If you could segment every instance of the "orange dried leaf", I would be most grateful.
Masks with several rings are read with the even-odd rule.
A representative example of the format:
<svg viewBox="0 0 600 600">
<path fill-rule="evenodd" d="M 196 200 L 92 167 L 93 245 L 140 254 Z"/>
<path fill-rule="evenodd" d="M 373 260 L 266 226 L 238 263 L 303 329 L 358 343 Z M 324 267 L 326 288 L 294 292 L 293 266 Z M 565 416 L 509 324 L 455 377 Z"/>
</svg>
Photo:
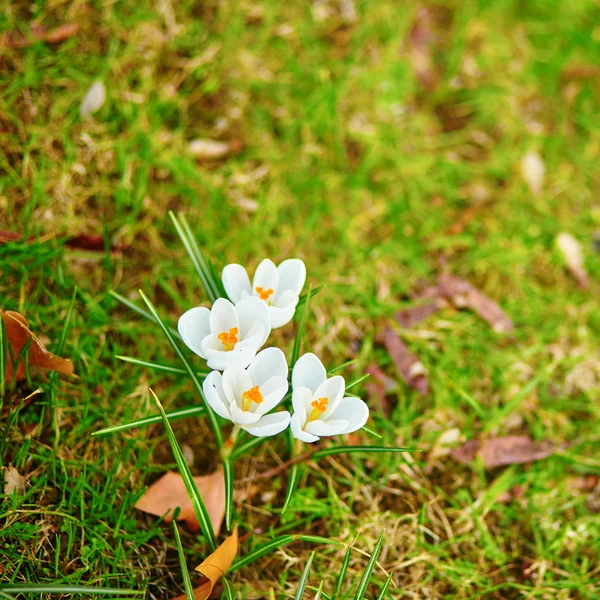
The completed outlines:
<svg viewBox="0 0 600 600">
<path fill-rule="evenodd" d="M 156 516 L 165 516 L 165 522 L 171 522 L 173 513 L 176 508 L 180 508 L 179 520 L 183 520 L 193 532 L 200 529 L 197 517 L 183 480 L 179 473 L 169 471 L 150 486 L 146 493 L 139 499 L 135 506 L 138 509 Z M 194 477 L 195 483 L 207 509 L 214 531 L 218 534 L 224 517 L 225 507 L 225 489 L 223 472 L 220 470 L 210 475 Z"/>
<path fill-rule="evenodd" d="M 206 600 L 209 596 L 217 582 L 227 571 L 232 564 L 237 554 L 238 544 L 238 531 L 236 525 L 231 536 L 227 537 L 222 544 L 199 565 L 196 569 L 198 571 L 208 579 L 209 586 L 204 595 L 196 595 L 195 589 L 195 596 L 196 600 Z M 205 583 L 200 589 L 206 587 Z"/>
<path fill-rule="evenodd" d="M 8 344 L 10 348 L 7 358 L 6 379 L 12 380 L 15 369 L 12 357 L 16 360 L 28 340 L 32 340 L 27 351 L 29 368 L 38 368 L 56 371 L 62 374 L 71 375 L 75 371 L 71 361 L 57 356 L 46 350 L 45 346 L 33 333 L 29 328 L 27 320 L 21 314 L 11 311 L 1 312 L 1 317 L 4 322 Z M 25 375 L 25 366 L 23 361 L 16 365 L 16 380 L 24 379 Z"/>
<path fill-rule="evenodd" d="M 555 446 L 547 441 L 537 442 L 533 441 L 527 436 L 507 436 L 486 439 L 482 441 L 472 440 L 467 442 L 452 452 L 451 456 L 458 461 L 466 464 L 472 462 L 476 456 L 480 456 L 486 468 L 489 469 L 501 466 L 531 462 L 548 457 L 554 452 Z"/>
<path fill-rule="evenodd" d="M 5 45 L 11 48 L 22 48 L 27 47 L 37 41 L 43 41 L 50 44 L 59 43 L 77 34 L 79 29 L 79 25 L 73 23 L 69 24 L 65 24 L 50 30 L 46 26 L 33 25 L 26 36 L 18 32 L 10 32 L 0 37 L 0 47 Z"/>
</svg>

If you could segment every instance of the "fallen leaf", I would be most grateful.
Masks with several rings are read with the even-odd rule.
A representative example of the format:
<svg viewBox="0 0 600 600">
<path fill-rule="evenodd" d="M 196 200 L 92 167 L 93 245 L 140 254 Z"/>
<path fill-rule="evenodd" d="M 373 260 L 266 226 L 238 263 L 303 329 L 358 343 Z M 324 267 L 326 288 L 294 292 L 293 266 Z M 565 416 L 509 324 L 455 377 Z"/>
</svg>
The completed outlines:
<svg viewBox="0 0 600 600">
<path fill-rule="evenodd" d="M 10 347 L 7 358 L 6 373 L 6 379 L 10 381 L 15 375 L 16 381 L 25 378 L 25 366 L 22 360 L 16 367 L 16 373 L 13 372 L 15 368 L 12 357 L 17 358 L 27 342 L 31 339 L 28 351 L 28 363 L 30 368 L 38 367 L 44 369 L 56 371 L 62 374 L 71 375 L 75 371 L 71 361 L 57 356 L 49 352 L 44 345 L 33 333 L 29 328 L 27 320 L 19 313 L 12 311 L 0 312 L 5 327 L 8 343 Z"/>
<path fill-rule="evenodd" d="M 558 235 L 556 239 L 556 243 L 564 258 L 568 268 L 579 283 L 581 287 L 585 288 L 588 284 L 588 276 L 584 266 L 584 259 L 581 244 L 569 233 L 563 232 Z"/>
<path fill-rule="evenodd" d="M 199 159 L 205 159 L 212 160 L 222 158 L 231 153 L 236 153 L 242 150 L 243 144 L 239 141 L 235 140 L 231 142 L 224 142 L 207 139 L 197 139 L 190 142 L 188 148 L 189 152 L 195 157 Z"/>
<path fill-rule="evenodd" d="M 13 466 L 4 467 L 4 494 L 11 496 L 16 489 L 17 495 L 22 495 L 25 491 L 25 480 Z"/>
<path fill-rule="evenodd" d="M 232 564 L 237 554 L 238 544 L 238 529 L 236 525 L 231 536 L 227 537 L 222 544 L 199 565 L 196 569 L 198 571 L 208 579 L 209 586 L 207 592 L 203 595 L 197 595 L 195 590 L 195 598 L 198 600 L 206 600 L 209 596 L 218 580 L 225 574 Z M 204 584 L 202 588 L 207 584 Z"/>
<path fill-rule="evenodd" d="M 169 471 L 150 486 L 146 493 L 139 499 L 135 506 L 139 510 L 160 517 L 164 516 L 166 522 L 171 522 L 173 512 L 177 507 L 181 508 L 178 520 L 183 520 L 193 532 L 200 529 L 197 517 L 183 480 L 180 474 L 173 471 Z M 194 477 L 196 485 L 206 507 L 216 536 L 220 530 L 224 515 L 225 507 L 225 489 L 223 472 L 219 470 L 210 475 Z"/>
<path fill-rule="evenodd" d="M 206 581 L 201 585 L 197 588 L 193 590 L 194 598 L 196 600 L 204 600 L 209 597 L 213 589 L 213 586 L 210 581 Z M 177 600 L 187 600 L 187 596 L 184 594 L 174 599 Z"/>
<path fill-rule="evenodd" d="M 446 302 L 440 297 L 440 293 L 437 286 L 429 286 L 414 298 L 416 304 L 405 309 L 398 311 L 395 316 L 396 320 L 405 328 L 411 327 L 419 323 L 445 306 Z"/>
<path fill-rule="evenodd" d="M 451 452 L 452 458 L 464 464 L 471 463 L 477 455 L 482 458 L 485 468 L 490 469 L 501 466 L 531 462 L 545 458 L 551 455 L 556 447 L 547 441 L 533 442 L 529 436 L 507 436 L 486 439 L 482 441 L 476 440 L 469 441 Z"/>
<path fill-rule="evenodd" d="M 31 26 L 27 36 L 20 33 L 10 32 L 0 37 L 0 47 L 5 46 L 12 48 L 22 48 L 30 46 L 35 42 L 42 41 L 49 43 L 59 43 L 77 34 L 79 27 L 77 24 L 65 24 L 50 30 L 47 27 L 38 25 Z"/>
<path fill-rule="evenodd" d="M 481 317 L 490 323 L 493 329 L 498 332 L 507 332 L 512 330 L 514 326 L 512 321 L 500 307 L 496 302 L 486 296 L 471 284 L 466 281 L 452 275 L 446 274 L 441 274 L 438 280 L 438 287 L 441 294 L 445 296 L 458 308 L 471 308 Z"/>
<path fill-rule="evenodd" d="M 19 234 L 4 230 L 0 230 L 0 244 L 17 241 L 21 239 L 22 236 Z"/>
<path fill-rule="evenodd" d="M 570 491 L 592 491 L 598 486 L 600 479 L 598 475 L 587 474 L 589 475 L 577 476 L 572 476 L 567 478 L 567 489 Z"/>
<path fill-rule="evenodd" d="M 106 100 L 106 89 L 103 82 L 99 81 L 95 81 L 88 90 L 81 103 L 80 108 L 80 116 L 85 119 L 99 110 L 104 104 Z"/>
<path fill-rule="evenodd" d="M 106 252 L 106 241 L 104 236 L 87 234 L 82 234 L 77 236 L 67 237 L 65 241 L 66 246 L 72 249 L 79 249 L 97 252 Z M 121 251 L 125 249 L 124 243 L 111 243 L 109 249 L 112 251 Z"/>
<path fill-rule="evenodd" d="M 534 195 L 540 194 L 543 186 L 545 174 L 545 165 L 541 157 L 535 151 L 530 151 L 523 156 L 521 162 L 521 169 L 522 175 L 529 188 Z"/>
<path fill-rule="evenodd" d="M 409 386 L 423 394 L 427 394 L 429 391 L 427 374 L 426 370 L 416 355 L 412 354 L 396 333 L 386 326 L 384 333 L 384 337 L 383 342 L 390 356 L 394 362 L 400 374 L 404 380 Z"/>
</svg>

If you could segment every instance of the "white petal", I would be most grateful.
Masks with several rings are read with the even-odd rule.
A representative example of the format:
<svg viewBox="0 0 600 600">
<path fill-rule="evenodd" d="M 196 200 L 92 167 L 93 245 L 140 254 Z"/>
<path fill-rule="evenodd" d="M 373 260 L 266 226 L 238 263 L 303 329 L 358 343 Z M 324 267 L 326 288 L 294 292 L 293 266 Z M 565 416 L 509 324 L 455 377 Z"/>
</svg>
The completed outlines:
<svg viewBox="0 0 600 600">
<path fill-rule="evenodd" d="M 249 411 L 244 411 L 234 402 L 230 405 L 231 417 L 234 423 L 242 426 L 247 425 L 251 425 L 257 423 L 262 416 Z"/>
<path fill-rule="evenodd" d="M 293 368 L 292 377 L 292 386 L 294 389 L 298 387 L 307 387 L 314 393 L 317 389 L 327 378 L 326 370 L 322 363 L 317 356 L 312 353 L 307 353 L 300 357 Z"/>
<path fill-rule="evenodd" d="M 254 425 L 248 426 L 244 426 L 243 429 L 252 435 L 259 437 L 274 436 L 287 428 L 290 422 L 290 412 L 284 411 L 261 417 Z"/>
<path fill-rule="evenodd" d="M 326 421 L 339 405 L 343 397 L 345 389 L 345 382 L 343 376 L 335 376 L 328 379 L 318 387 L 313 396 L 318 399 L 323 397 L 328 399 L 327 408 L 321 416 L 322 420 Z"/>
<path fill-rule="evenodd" d="M 242 395 L 247 391 L 253 387 L 252 381 L 245 369 L 237 365 L 226 368 L 223 374 L 223 390 L 229 403 L 236 402 L 239 408 L 241 406 Z"/>
<path fill-rule="evenodd" d="M 303 427 L 306 422 L 309 414 L 308 408 L 309 410 L 313 397 L 312 393 L 307 387 L 298 387 L 293 390 L 292 397 L 292 402 L 294 413 Z"/>
<path fill-rule="evenodd" d="M 100 109 L 106 101 L 106 89 L 102 81 L 95 81 L 87 92 L 80 105 L 80 114 L 82 118 L 86 118 Z"/>
<path fill-rule="evenodd" d="M 257 407 L 255 412 L 262 415 L 267 413 L 280 403 L 287 392 L 288 388 L 288 382 L 286 378 L 276 376 L 271 378 L 260 387 L 260 392 L 263 397 L 263 401 Z"/>
<path fill-rule="evenodd" d="M 234 305 L 229 300 L 222 298 L 218 298 L 214 303 L 210 312 L 210 328 L 212 333 L 216 335 L 224 332 L 229 333 L 229 330 L 233 328 L 239 328 L 239 323 L 237 313 Z"/>
<path fill-rule="evenodd" d="M 299 259 L 288 259 L 281 262 L 277 268 L 279 276 L 279 285 L 278 292 L 281 293 L 287 290 L 292 290 L 297 295 L 299 295 L 304 285 L 306 277 L 306 268 L 304 262 Z"/>
<path fill-rule="evenodd" d="M 262 347 L 269 335 L 271 329 L 269 309 L 266 303 L 255 297 L 249 297 L 236 304 L 236 309 L 239 321 L 240 333 L 241 339 L 245 339 L 251 332 L 253 325 L 258 324 L 262 324 L 261 341 L 258 348 Z"/>
<path fill-rule="evenodd" d="M 229 298 L 234 304 L 238 302 L 242 299 L 242 292 L 251 293 L 251 286 L 249 277 L 245 268 L 238 264 L 233 263 L 226 266 L 222 272 L 222 282 Z"/>
<path fill-rule="evenodd" d="M 293 437 L 301 441 L 308 443 L 312 443 L 318 441 L 320 437 L 307 433 L 302 430 L 298 416 L 295 412 L 291 417 L 290 426 L 292 431 Z"/>
<path fill-rule="evenodd" d="M 271 320 L 271 325 L 273 329 L 281 327 L 285 325 L 291 321 L 295 312 L 295 305 L 291 305 L 285 308 L 279 308 L 272 305 L 268 307 L 269 309 Z"/>
<path fill-rule="evenodd" d="M 228 352 L 223 350 L 215 350 L 204 346 L 206 353 L 207 364 L 209 368 L 221 371 L 231 366 L 239 366 L 243 368 L 248 366 L 256 354 L 258 348 L 255 344 L 247 347 L 241 347 L 241 344 L 237 344 L 233 350 Z"/>
<path fill-rule="evenodd" d="M 331 414 L 329 423 L 332 419 L 339 420 L 344 420 L 348 421 L 348 425 L 342 433 L 346 434 L 356 431 L 364 426 L 369 416 L 369 410 L 365 402 L 358 398 L 352 397 L 345 397 L 335 411 Z"/>
<path fill-rule="evenodd" d="M 189 310 L 182 315 L 178 321 L 178 330 L 185 344 L 194 352 L 204 358 L 206 357 L 202 350 L 202 342 L 204 338 L 210 334 L 209 318 L 210 312 L 206 307 L 197 307 Z"/>
<path fill-rule="evenodd" d="M 274 294 L 267 299 L 272 301 L 273 296 L 277 294 L 278 288 L 279 276 L 277 268 L 273 262 L 269 259 L 264 259 L 258 266 L 255 272 L 252 284 L 252 292 L 256 294 L 257 293 L 257 288 L 260 287 L 264 290 L 272 289 Z"/>
<path fill-rule="evenodd" d="M 231 416 L 229 410 L 222 384 L 222 375 L 217 371 L 212 371 L 205 379 L 203 383 L 203 391 L 207 402 L 218 415 L 226 419 L 231 420 Z"/>
<path fill-rule="evenodd" d="M 271 307 L 282 308 L 286 308 L 290 306 L 295 307 L 299 300 L 299 296 L 292 290 L 285 290 L 277 295 L 276 299 L 271 302 Z"/>
<path fill-rule="evenodd" d="M 269 347 L 258 353 L 248 368 L 248 372 L 254 384 L 261 386 L 269 379 L 274 376 L 282 377 L 287 379 L 288 373 L 288 365 L 284 354 L 279 348 L 273 347 Z"/>
<path fill-rule="evenodd" d="M 326 422 L 318 419 L 305 424 L 304 431 L 313 435 L 324 436 L 330 436 L 342 434 L 348 426 L 348 421 L 344 420 L 339 420 Z"/>
</svg>

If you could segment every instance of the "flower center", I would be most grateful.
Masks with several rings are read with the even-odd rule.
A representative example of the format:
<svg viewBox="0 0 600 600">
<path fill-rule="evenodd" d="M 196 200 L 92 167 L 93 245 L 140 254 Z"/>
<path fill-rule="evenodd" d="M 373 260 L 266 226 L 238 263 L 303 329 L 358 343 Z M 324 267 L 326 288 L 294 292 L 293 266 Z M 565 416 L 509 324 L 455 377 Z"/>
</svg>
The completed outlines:
<svg viewBox="0 0 600 600">
<path fill-rule="evenodd" d="M 328 402 L 327 398 L 322 397 L 317 400 L 313 400 L 311 404 L 313 408 L 309 416 L 308 421 L 309 422 L 313 421 L 319 418 L 323 412 L 327 409 Z"/>
<path fill-rule="evenodd" d="M 266 289 L 261 286 L 259 286 L 255 288 L 255 289 L 259 296 L 261 300 L 266 301 L 268 301 L 269 297 L 274 293 L 274 290 L 270 288 Z"/>
<path fill-rule="evenodd" d="M 223 344 L 225 351 L 229 351 L 233 350 L 235 346 L 238 342 L 238 327 L 229 328 L 229 332 L 222 332 L 217 336 L 220 342 Z"/>
<path fill-rule="evenodd" d="M 259 386 L 256 386 L 243 393 L 242 398 L 242 410 L 248 411 L 250 407 L 252 402 L 258 405 L 263 402 L 263 397 L 259 390 Z"/>
</svg>

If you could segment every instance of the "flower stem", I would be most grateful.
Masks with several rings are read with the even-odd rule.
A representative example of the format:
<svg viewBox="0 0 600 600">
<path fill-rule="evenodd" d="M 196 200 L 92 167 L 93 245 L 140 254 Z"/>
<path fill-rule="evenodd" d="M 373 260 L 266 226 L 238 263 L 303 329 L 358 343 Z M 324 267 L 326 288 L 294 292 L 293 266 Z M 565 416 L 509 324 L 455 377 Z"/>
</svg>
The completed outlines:
<svg viewBox="0 0 600 600">
<path fill-rule="evenodd" d="M 233 428 L 229 437 L 225 442 L 222 451 L 222 456 L 224 459 L 228 457 L 234 449 L 237 438 L 241 428 L 238 424 L 234 424 Z"/>
</svg>

